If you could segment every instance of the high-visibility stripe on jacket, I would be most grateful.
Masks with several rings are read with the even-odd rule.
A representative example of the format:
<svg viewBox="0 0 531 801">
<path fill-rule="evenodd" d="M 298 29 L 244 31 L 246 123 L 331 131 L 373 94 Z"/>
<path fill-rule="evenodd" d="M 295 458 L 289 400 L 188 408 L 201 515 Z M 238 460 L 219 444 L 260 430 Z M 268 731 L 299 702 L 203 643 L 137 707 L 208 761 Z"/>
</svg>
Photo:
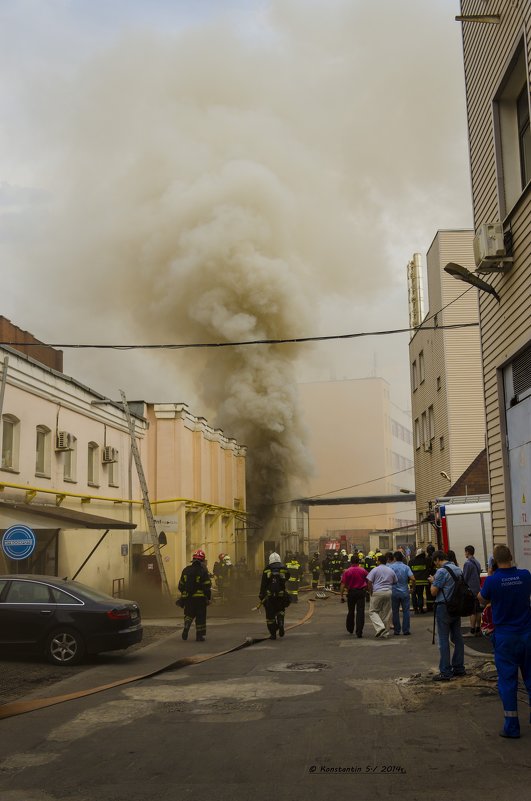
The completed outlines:
<svg viewBox="0 0 531 801">
<path fill-rule="evenodd" d="M 205 598 L 210 601 L 211 595 L 211 580 L 206 566 L 202 565 L 198 568 L 193 564 L 183 569 L 178 585 L 178 589 L 183 599 L 192 598 Z"/>
</svg>

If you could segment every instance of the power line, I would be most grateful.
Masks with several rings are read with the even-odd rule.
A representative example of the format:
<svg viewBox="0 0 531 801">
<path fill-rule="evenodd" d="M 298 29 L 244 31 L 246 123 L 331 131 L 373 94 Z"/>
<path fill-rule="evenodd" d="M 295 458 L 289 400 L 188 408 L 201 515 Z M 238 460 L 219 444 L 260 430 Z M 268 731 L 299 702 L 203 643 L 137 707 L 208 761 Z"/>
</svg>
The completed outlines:
<svg viewBox="0 0 531 801">
<path fill-rule="evenodd" d="M 414 467 L 413 464 L 411 467 L 407 467 L 389 474 L 384 475 L 379 477 L 355 484 L 340 488 L 335 489 L 310 496 L 306 496 L 308 500 L 320 498 L 320 497 L 349 489 L 356 488 L 371 483 L 388 478 L 401 473 L 406 472 L 413 471 Z M 286 501 L 275 505 L 282 503 L 290 503 L 293 501 Z"/>
<path fill-rule="evenodd" d="M 272 339 L 263 339 L 228 342 L 198 343 L 123 344 L 67 343 L 55 343 L 8 341 L 0 342 L 0 346 L 7 346 L 15 348 L 26 347 L 47 347 L 61 349 L 91 349 L 124 351 L 133 350 L 173 350 L 196 349 L 207 349 L 231 347 L 239 347 L 251 345 L 273 345 L 292 344 L 361 338 L 373 336 L 383 336 L 415 332 L 420 327 L 367 332 L 362 332 L 337 335 L 330 335 Z M 479 327 L 479 322 L 470 322 L 436 326 L 422 326 L 423 330 L 455 330 L 474 327 Z"/>
<path fill-rule="evenodd" d="M 316 517 L 312 516 L 310 521 L 346 520 L 363 519 L 386 516 L 389 517 L 393 516 L 395 517 L 398 515 L 387 512 L 382 512 L 380 513 L 358 515 L 354 515 L 343 517 Z M 400 513 L 403 514 L 414 512 L 415 507 L 406 507 L 400 509 Z M 279 515 L 274 514 L 274 520 L 291 520 L 291 516 Z"/>
</svg>

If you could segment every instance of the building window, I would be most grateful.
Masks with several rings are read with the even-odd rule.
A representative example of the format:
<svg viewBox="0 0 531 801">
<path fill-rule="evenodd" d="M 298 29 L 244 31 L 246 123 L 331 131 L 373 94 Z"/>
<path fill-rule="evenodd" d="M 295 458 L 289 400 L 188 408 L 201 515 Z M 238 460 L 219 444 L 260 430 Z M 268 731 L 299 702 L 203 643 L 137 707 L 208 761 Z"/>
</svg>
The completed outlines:
<svg viewBox="0 0 531 801">
<path fill-rule="evenodd" d="M 419 449 L 421 445 L 420 424 L 418 417 L 414 422 L 414 431 L 415 449 Z"/>
<path fill-rule="evenodd" d="M 524 188 L 531 179 L 531 133 L 530 124 L 529 95 L 526 84 L 517 100 L 517 117 L 521 171 L 522 188 Z"/>
<path fill-rule="evenodd" d="M 440 436 L 440 443 L 439 441 L 441 451 L 444 450 L 445 446 L 445 443 L 444 436 Z"/>
<path fill-rule="evenodd" d="M 514 205 L 531 179 L 531 140 L 528 86 L 524 44 L 523 39 L 519 45 L 506 73 L 494 100 L 496 139 L 496 151 L 501 217 L 505 217 Z"/>
<path fill-rule="evenodd" d="M 440 391 L 441 387 L 441 378 L 442 377 L 438 376 L 436 381 L 437 387 L 437 391 Z"/>
<path fill-rule="evenodd" d="M 36 451 L 35 474 L 41 476 L 50 477 L 51 473 L 51 430 L 47 427 L 43 425 L 39 425 L 36 429 Z"/>
<path fill-rule="evenodd" d="M 428 421 L 429 439 L 430 441 L 434 440 L 435 436 L 434 412 L 433 405 L 428 408 Z"/>
<path fill-rule="evenodd" d="M 423 383 L 425 379 L 425 371 L 424 354 L 422 350 L 419 354 L 419 379 L 420 383 Z"/>
<path fill-rule="evenodd" d="M 70 442 L 71 446 L 70 450 L 64 451 L 63 476 L 65 481 L 69 481 L 76 482 L 77 452 L 77 439 L 73 435 Z"/>
<path fill-rule="evenodd" d="M 429 440 L 428 423 L 427 414 L 425 411 L 422 415 L 422 442 L 426 448 L 429 444 Z"/>
<path fill-rule="evenodd" d="M 417 390 L 418 384 L 418 378 L 417 363 L 415 359 L 412 364 L 412 379 L 413 391 Z"/>
<path fill-rule="evenodd" d="M 88 442 L 88 449 L 87 480 L 88 484 L 94 486 L 99 486 L 99 447 L 97 443 L 93 442 Z"/>
<path fill-rule="evenodd" d="M 19 444 L 20 426 L 20 421 L 12 415 L 7 414 L 2 416 L 2 440 L 1 463 L 2 469 L 18 471 Z"/>
</svg>

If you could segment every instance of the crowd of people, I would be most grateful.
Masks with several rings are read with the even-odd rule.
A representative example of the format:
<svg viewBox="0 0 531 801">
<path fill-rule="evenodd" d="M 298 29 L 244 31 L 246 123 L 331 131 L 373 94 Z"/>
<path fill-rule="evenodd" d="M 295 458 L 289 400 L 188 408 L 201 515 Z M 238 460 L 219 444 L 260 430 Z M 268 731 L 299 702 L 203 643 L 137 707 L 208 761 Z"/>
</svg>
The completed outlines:
<svg viewBox="0 0 531 801">
<path fill-rule="evenodd" d="M 361 553 L 333 552 L 322 560 L 316 551 L 307 564 L 313 590 L 318 588 L 322 569 L 325 587 L 338 592 L 342 603 L 347 603 L 346 630 L 360 638 L 364 636 L 366 605 L 368 600 L 368 615 L 377 639 L 411 635 L 411 601 L 415 615 L 434 611 L 439 651 L 439 671 L 432 679 L 437 682 L 445 682 L 466 675 L 461 615 L 455 608 L 455 599 L 463 586 L 477 600 L 471 605 L 469 637 L 481 634 L 482 609 L 491 611 L 491 634 L 498 677 L 498 688 L 504 711 L 504 726 L 499 734 L 505 738 L 519 738 L 520 732 L 517 705 L 518 675 L 520 671 L 529 696 L 529 712 L 531 721 L 531 572 L 513 566 L 511 552 L 506 545 L 497 545 L 489 562 L 489 575 L 481 586 L 481 568 L 471 544 L 464 549 L 464 563 L 461 569 L 454 552 L 437 550 L 432 546 L 418 550 L 410 559 L 403 549 L 383 554 L 370 552 L 366 557 Z M 288 553 L 284 562 L 278 553 L 272 552 L 261 576 L 258 605 L 264 607 L 270 640 L 285 635 L 285 612 L 289 605 L 298 601 L 299 588 L 305 572 L 303 559 L 297 554 Z M 211 576 L 206 566 L 205 553 L 200 549 L 193 553 L 192 564 L 184 568 L 178 587 L 181 597 L 177 602 L 184 610 L 183 640 L 187 640 L 192 623 L 196 621 L 196 641 L 205 640 L 207 607 L 211 601 Z M 219 590 L 225 586 L 230 567 L 223 553 L 213 571 Z"/>
</svg>

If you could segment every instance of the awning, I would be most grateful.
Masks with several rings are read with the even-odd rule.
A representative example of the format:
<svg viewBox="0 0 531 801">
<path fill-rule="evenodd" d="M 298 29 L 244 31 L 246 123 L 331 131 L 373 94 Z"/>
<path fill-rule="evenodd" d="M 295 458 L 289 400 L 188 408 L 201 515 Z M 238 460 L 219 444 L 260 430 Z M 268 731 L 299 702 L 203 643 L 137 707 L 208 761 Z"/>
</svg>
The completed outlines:
<svg viewBox="0 0 531 801">
<path fill-rule="evenodd" d="M 75 529 L 110 530 L 130 530 L 136 528 L 136 524 L 126 521 L 90 514 L 80 511 L 53 505 L 46 505 L 5 500 L 0 500 L 0 528 L 6 528 L 15 523 L 24 522 L 29 525 L 36 525 L 37 527 Z"/>
</svg>

